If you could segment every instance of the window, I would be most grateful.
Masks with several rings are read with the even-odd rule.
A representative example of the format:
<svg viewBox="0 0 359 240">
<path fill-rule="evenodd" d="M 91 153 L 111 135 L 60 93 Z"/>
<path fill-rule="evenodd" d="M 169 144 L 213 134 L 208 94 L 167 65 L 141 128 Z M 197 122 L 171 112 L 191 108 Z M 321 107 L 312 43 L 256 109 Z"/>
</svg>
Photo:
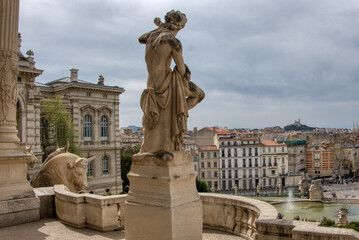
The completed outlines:
<svg viewBox="0 0 359 240">
<path fill-rule="evenodd" d="M 249 159 L 249 167 L 252 167 L 252 159 Z"/>
<path fill-rule="evenodd" d="M 277 158 L 274 158 L 274 166 L 277 166 Z"/>
<path fill-rule="evenodd" d="M 211 168 L 211 162 L 207 162 L 207 168 Z"/>
<path fill-rule="evenodd" d="M 243 167 L 246 167 L 246 159 L 243 159 Z"/>
<path fill-rule="evenodd" d="M 221 151 L 221 156 L 224 157 L 225 157 L 225 153 L 223 148 Z"/>
<path fill-rule="evenodd" d="M 237 148 L 234 148 L 234 157 L 237 157 Z"/>
<path fill-rule="evenodd" d="M 222 168 L 225 168 L 225 160 L 222 160 Z"/>
<path fill-rule="evenodd" d="M 268 166 L 272 166 L 271 162 L 271 158 L 268 158 Z"/>
<path fill-rule="evenodd" d="M 216 170 L 214 173 L 214 178 L 217 178 L 218 176 L 218 174 Z"/>
<path fill-rule="evenodd" d="M 243 178 L 246 178 L 246 170 L 243 170 Z"/>
<path fill-rule="evenodd" d="M 231 157 L 231 149 L 228 149 L 228 157 Z"/>
<path fill-rule="evenodd" d="M 238 160 L 236 159 L 234 159 L 234 167 L 238 167 Z"/>
<path fill-rule="evenodd" d="M 282 147 L 282 152 L 284 152 L 284 147 Z"/>
<path fill-rule="evenodd" d="M 235 176 L 233 177 L 238 178 L 238 170 L 235 170 L 235 174 L 234 172 Z"/>
<path fill-rule="evenodd" d="M 194 165 L 194 170 L 197 171 L 197 164 Z"/>
<path fill-rule="evenodd" d="M 22 78 L 21 77 L 17 77 L 17 80 L 20 84 L 22 82 Z"/>
<path fill-rule="evenodd" d="M 201 158 L 204 158 L 204 153 L 202 151 L 201 156 Z"/>
<path fill-rule="evenodd" d="M 263 169 L 263 177 L 266 177 L 266 171 L 267 170 Z"/>
<path fill-rule="evenodd" d="M 266 185 L 266 179 L 263 179 L 263 187 L 267 186 Z"/>
<path fill-rule="evenodd" d="M 210 152 L 207 152 L 207 158 L 210 158 Z"/>
<path fill-rule="evenodd" d="M 274 181 L 274 185 L 277 185 L 277 178 L 275 178 Z"/>
<path fill-rule="evenodd" d="M 207 172 L 207 178 L 211 178 L 211 172 Z"/>
<path fill-rule="evenodd" d="M 231 160 L 232 159 L 228 159 L 228 168 L 231 168 L 232 167 Z"/>
<path fill-rule="evenodd" d="M 232 171 L 230 170 L 228 170 L 228 178 L 232 178 Z"/>
<path fill-rule="evenodd" d="M 263 158 L 263 166 L 266 166 L 266 160 L 267 159 Z"/>
<path fill-rule="evenodd" d="M 246 156 L 246 152 L 244 147 L 243 149 L 243 153 L 242 156 Z"/>
<path fill-rule="evenodd" d="M 203 179 L 205 177 L 205 173 L 203 172 L 201 172 L 201 178 Z"/>
<path fill-rule="evenodd" d="M 228 188 L 231 189 L 232 189 L 232 181 L 228 181 Z"/>
<path fill-rule="evenodd" d="M 275 176 L 275 170 L 271 170 L 271 175 L 274 176 Z"/>
<path fill-rule="evenodd" d="M 285 172 L 285 168 L 282 168 L 282 173 L 284 176 Z"/>
<path fill-rule="evenodd" d="M 88 165 L 88 169 L 87 174 L 88 176 L 92 176 L 93 175 L 92 162 L 89 162 Z"/>
<path fill-rule="evenodd" d="M 270 178 L 268 182 L 269 182 L 269 186 L 273 185 L 272 184 L 272 179 Z"/>
<path fill-rule="evenodd" d="M 48 140 L 48 123 L 47 119 L 42 117 L 40 120 L 40 142 L 47 142 Z"/>
<path fill-rule="evenodd" d="M 226 188 L 226 181 L 222 181 L 222 189 L 225 190 Z"/>
<path fill-rule="evenodd" d="M 86 115 L 84 116 L 83 127 L 83 131 L 84 141 L 92 141 L 92 119 L 90 115 Z"/>
<path fill-rule="evenodd" d="M 222 173 L 222 178 L 226 178 L 225 170 L 223 170 Z"/>
<path fill-rule="evenodd" d="M 276 152 L 277 147 L 274 147 L 274 152 Z"/>
<path fill-rule="evenodd" d="M 255 148 L 255 156 L 258 156 L 258 148 Z"/>
<path fill-rule="evenodd" d="M 206 183 L 208 184 L 208 188 L 211 189 L 212 189 L 212 183 L 213 182 L 209 181 Z"/>
<path fill-rule="evenodd" d="M 217 168 L 217 162 L 214 162 L 214 168 Z"/>
<path fill-rule="evenodd" d="M 255 158 L 255 167 L 258 167 L 258 160 L 259 159 Z"/>
<path fill-rule="evenodd" d="M 249 148 L 249 156 L 252 156 L 252 150 L 253 149 Z"/>
<path fill-rule="evenodd" d="M 108 162 L 108 157 L 106 156 L 105 155 L 102 159 L 102 173 L 105 174 L 109 173 Z"/>
<path fill-rule="evenodd" d="M 204 168 L 204 162 L 201 162 L 201 168 Z"/>
<path fill-rule="evenodd" d="M 213 155 L 214 158 L 217 158 L 217 152 L 214 152 Z"/>
<path fill-rule="evenodd" d="M 100 122 L 101 132 L 101 136 L 100 140 L 103 141 L 107 141 L 108 139 L 108 120 L 106 116 L 101 116 Z"/>
<path fill-rule="evenodd" d="M 271 147 L 268 147 L 268 151 L 270 154 L 271 150 Z"/>
</svg>

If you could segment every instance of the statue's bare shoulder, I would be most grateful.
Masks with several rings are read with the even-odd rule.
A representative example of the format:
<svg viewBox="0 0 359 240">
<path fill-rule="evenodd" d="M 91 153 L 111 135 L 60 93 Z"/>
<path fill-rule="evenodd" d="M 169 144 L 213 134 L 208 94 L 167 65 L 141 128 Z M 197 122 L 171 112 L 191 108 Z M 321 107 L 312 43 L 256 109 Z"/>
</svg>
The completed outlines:
<svg viewBox="0 0 359 240">
<path fill-rule="evenodd" d="M 139 38 L 139 42 L 142 44 L 150 45 L 151 46 L 156 47 L 163 44 L 169 44 L 173 49 L 177 51 L 182 50 L 182 46 L 180 40 L 175 37 L 170 31 L 166 30 L 163 30 L 157 29 L 150 32 L 144 34 Z"/>
</svg>

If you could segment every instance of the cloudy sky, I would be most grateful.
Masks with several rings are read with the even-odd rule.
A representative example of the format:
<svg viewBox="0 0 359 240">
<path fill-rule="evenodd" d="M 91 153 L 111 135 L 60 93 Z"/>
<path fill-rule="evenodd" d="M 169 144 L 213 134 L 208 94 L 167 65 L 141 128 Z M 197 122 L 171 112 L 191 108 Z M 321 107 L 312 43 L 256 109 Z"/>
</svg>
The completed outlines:
<svg viewBox="0 0 359 240">
<path fill-rule="evenodd" d="M 355 0 L 225 0 L 175 0 L 129 0 L 125 1 L 117 0 L 20 0 L 20 17 L 19 30 L 22 35 L 22 52 L 32 49 L 35 54 L 36 67 L 46 71 L 36 80 L 43 83 L 69 75 L 69 68 L 79 68 L 79 79 L 97 83 L 98 75 L 103 73 L 106 85 L 116 85 L 124 88 L 126 92 L 121 95 L 120 114 L 120 126 L 141 125 L 141 112 L 139 100 L 142 91 L 146 86 L 147 73 L 144 58 L 145 46 L 138 43 L 138 36 L 157 27 L 152 23 L 155 17 L 163 17 L 170 9 L 180 10 L 186 14 L 188 21 L 185 28 L 176 36 L 183 44 L 183 56 L 192 73 L 192 80 L 205 91 L 206 97 L 202 103 L 190 111 L 189 128 L 218 125 L 231 127 L 260 128 L 278 125 L 282 127 L 301 117 L 301 122 L 310 126 L 351 128 L 354 120 L 359 120 L 359 10 L 359 1 Z"/>
</svg>

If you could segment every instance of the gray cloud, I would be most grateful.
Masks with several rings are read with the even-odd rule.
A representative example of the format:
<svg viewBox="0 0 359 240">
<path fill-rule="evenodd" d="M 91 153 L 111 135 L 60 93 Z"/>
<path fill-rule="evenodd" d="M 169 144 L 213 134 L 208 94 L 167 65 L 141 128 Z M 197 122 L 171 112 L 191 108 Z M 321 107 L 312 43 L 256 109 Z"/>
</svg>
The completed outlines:
<svg viewBox="0 0 359 240">
<path fill-rule="evenodd" d="M 250 0 L 238 1 L 135 1 L 95 0 L 91 1 L 79 0 L 68 1 L 22 0 L 20 7 L 20 30 L 23 36 L 22 48 L 23 52 L 30 48 L 34 50 L 37 67 L 45 70 L 39 81 L 44 82 L 56 79 L 68 74 L 68 68 L 75 67 L 80 69 L 79 78 L 95 82 L 100 73 L 105 76 L 106 84 L 123 86 L 127 91 L 121 96 L 121 126 L 132 124 L 141 125 L 141 111 L 138 104 L 140 94 L 146 83 L 147 74 L 144 59 L 144 46 L 139 44 L 137 39 L 142 34 L 155 28 L 153 17 L 163 17 L 170 9 L 178 9 L 186 13 L 188 20 L 186 28 L 177 35 L 182 42 L 185 60 L 192 72 L 192 80 L 206 91 L 206 99 L 190 113 L 189 126 L 224 125 L 231 127 L 261 127 L 287 124 L 299 117 L 309 125 L 317 126 L 350 127 L 353 120 L 359 119 L 359 115 L 355 110 L 359 105 L 358 84 L 359 70 L 359 32 L 355 30 L 359 23 L 359 4 L 356 0 L 338 1 L 334 0 L 302 1 L 275 0 L 269 1 Z"/>
</svg>

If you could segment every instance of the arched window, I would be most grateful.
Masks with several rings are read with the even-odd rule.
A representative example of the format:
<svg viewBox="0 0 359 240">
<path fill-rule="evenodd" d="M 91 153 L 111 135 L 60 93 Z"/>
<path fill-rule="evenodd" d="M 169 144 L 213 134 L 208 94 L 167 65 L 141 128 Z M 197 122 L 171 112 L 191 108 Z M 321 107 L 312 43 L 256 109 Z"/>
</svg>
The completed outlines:
<svg viewBox="0 0 359 240">
<path fill-rule="evenodd" d="M 105 174 L 109 173 L 108 164 L 108 157 L 106 156 L 105 155 L 102 159 L 102 173 Z"/>
<path fill-rule="evenodd" d="M 108 120 L 106 116 L 101 116 L 100 123 L 101 132 L 101 136 L 100 140 L 103 141 L 107 141 L 108 139 Z"/>
<path fill-rule="evenodd" d="M 92 141 L 92 121 L 91 116 L 87 115 L 84 116 L 83 125 L 83 133 L 84 141 Z"/>
</svg>

